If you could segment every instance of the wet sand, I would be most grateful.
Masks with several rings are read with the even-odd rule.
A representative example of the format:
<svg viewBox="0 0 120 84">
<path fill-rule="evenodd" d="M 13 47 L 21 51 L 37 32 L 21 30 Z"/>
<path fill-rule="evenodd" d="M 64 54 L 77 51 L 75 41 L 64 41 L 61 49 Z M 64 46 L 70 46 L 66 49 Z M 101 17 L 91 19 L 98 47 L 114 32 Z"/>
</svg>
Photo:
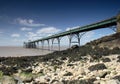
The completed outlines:
<svg viewBox="0 0 120 84">
<path fill-rule="evenodd" d="M 50 51 L 46 49 L 48 48 L 44 48 L 47 50 L 43 50 L 39 48 L 37 49 L 30 49 L 21 47 L 11 46 L 0 46 L 0 57 L 14 57 L 27 56 L 33 56 L 44 55 L 52 52 L 54 51 Z M 62 48 L 62 50 L 64 49 L 66 48 Z M 57 49 L 56 47 L 55 49 Z"/>
</svg>

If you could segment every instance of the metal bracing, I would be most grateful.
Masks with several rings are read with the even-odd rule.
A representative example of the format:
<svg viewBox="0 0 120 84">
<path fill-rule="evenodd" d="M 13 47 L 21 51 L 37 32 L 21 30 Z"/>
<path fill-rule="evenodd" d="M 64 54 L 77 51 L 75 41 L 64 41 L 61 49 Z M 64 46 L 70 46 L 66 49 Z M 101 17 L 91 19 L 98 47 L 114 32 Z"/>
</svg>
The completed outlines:
<svg viewBox="0 0 120 84">
<path fill-rule="evenodd" d="M 108 28 L 112 30 L 113 30 L 116 34 L 117 30 L 116 26 L 112 26 Z"/>
<path fill-rule="evenodd" d="M 69 48 L 70 48 L 72 43 L 78 43 L 80 47 L 80 42 L 79 33 L 75 33 L 77 34 L 71 34 L 67 37 L 69 37 Z M 77 40 L 78 41 L 72 41 L 72 38 L 76 36 Z"/>
<path fill-rule="evenodd" d="M 86 32 L 92 30 L 104 28 L 112 26 L 118 24 L 116 23 L 117 21 L 117 16 L 113 17 L 112 17 L 108 19 L 100 21 L 100 22 L 95 23 L 88 25 L 76 28 L 77 29 L 71 29 L 71 30 L 60 33 L 53 35 L 43 38 L 33 41 L 30 42 L 34 42 L 39 41 L 50 39 L 61 37 L 65 36 L 70 35 L 70 33 L 74 34 L 72 33 L 76 33 L 80 32 L 78 33 L 82 32 Z"/>
<path fill-rule="evenodd" d="M 60 52 L 60 39 L 62 38 L 59 37 L 57 38 L 56 38 L 51 39 L 52 41 L 51 51 L 52 49 L 53 51 L 53 46 L 54 44 L 58 44 L 58 49 Z M 56 39 L 57 41 L 57 43 L 54 43 L 54 40 Z"/>
<path fill-rule="evenodd" d="M 79 41 L 81 45 L 81 39 L 84 34 L 86 34 L 86 32 L 81 32 L 83 33 L 79 33 L 79 35 L 80 41 Z M 79 44 L 79 46 L 80 46 L 80 45 Z"/>
<path fill-rule="evenodd" d="M 52 41 L 51 44 L 52 42 L 51 49 L 53 49 L 53 45 L 55 44 L 59 44 L 58 45 L 60 51 L 60 38 L 64 36 L 68 36 L 69 38 L 69 47 L 71 47 L 71 44 L 74 43 L 78 43 L 79 47 L 81 43 L 80 42 L 80 41 L 82 37 L 85 33 L 85 32 L 97 29 L 106 28 L 111 27 L 110 30 L 111 28 L 114 32 L 118 31 L 116 32 L 120 32 L 120 18 L 119 20 L 120 16 L 119 14 L 119 17 L 117 16 L 112 17 L 108 19 L 95 23 L 88 25 L 76 28 L 77 29 L 74 29 L 60 33 L 53 35 L 47 37 L 32 41 L 30 41 L 25 44 L 24 43 L 25 47 L 30 48 L 36 48 L 36 46 L 35 42 L 41 42 L 42 46 L 42 51 L 44 48 L 44 41 L 46 41 L 47 39 L 48 45 L 48 49 L 50 49 L 50 43 L 49 45 L 50 39 Z M 73 41 L 73 37 L 77 38 L 77 41 Z M 54 40 L 57 39 L 57 43 L 54 43 Z M 118 27 L 113 27 L 113 26 L 117 26 Z"/>
<path fill-rule="evenodd" d="M 84 32 L 82 33 L 71 34 L 67 37 L 69 37 L 69 48 L 70 48 L 72 43 L 78 43 L 79 47 L 80 45 L 80 41 L 82 37 L 86 32 Z M 75 37 L 77 38 L 77 41 L 72 41 L 72 38 Z"/>
</svg>

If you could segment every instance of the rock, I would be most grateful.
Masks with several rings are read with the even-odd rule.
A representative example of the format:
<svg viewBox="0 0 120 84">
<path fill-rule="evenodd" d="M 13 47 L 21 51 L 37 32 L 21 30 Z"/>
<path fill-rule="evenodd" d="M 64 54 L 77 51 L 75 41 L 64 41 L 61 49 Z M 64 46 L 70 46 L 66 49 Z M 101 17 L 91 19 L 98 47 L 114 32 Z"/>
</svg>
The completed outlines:
<svg viewBox="0 0 120 84">
<path fill-rule="evenodd" d="M 32 68 L 30 67 L 23 69 L 23 72 L 32 72 Z"/>
<path fill-rule="evenodd" d="M 103 58 L 102 61 L 105 62 L 111 62 L 110 58 Z"/>
<path fill-rule="evenodd" d="M 88 68 L 90 71 L 99 70 L 107 69 L 107 67 L 102 63 L 94 65 L 93 65 Z"/>
<path fill-rule="evenodd" d="M 120 62 L 120 58 L 119 60 L 116 61 L 119 62 Z"/>
<path fill-rule="evenodd" d="M 33 79 L 36 81 L 34 82 L 39 82 L 44 84 L 46 82 L 45 77 L 46 76 L 40 76 L 40 77 Z"/>
<path fill-rule="evenodd" d="M 107 72 L 101 72 L 99 75 L 100 78 L 105 78 L 105 77 L 107 74 Z"/>
<path fill-rule="evenodd" d="M 92 79 L 82 80 L 70 80 L 64 81 L 64 84 L 93 84 L 93 82 L 97 79 L 93 78 L 90 78 Z"/>
<path fill-rule="evenodd" d="M 18 78 L 20 77 L 14 76 L 14 78 L 17 82 L 17 84 L 22 84 L 23 83 L 22 79 Z"/>
<path fill-rule="evenodd" d="M 74 66 L 74 64 L 67 64 L 67 66 Z"/>
<path fill-rule="evenodd" d="M 0 72 L 0 78 L 2 78 L 4 73 L 1 71 Z"/>
<path fill-rule="evenodd" d="M 100 77 L 96 77 L 97 80 L 100 80 Z"/>
<path fill-rule="evenodd" d="M 72 76 L 74 74 L 70 72 L 68 72 L 63 75 L 64 76 Z"/>
<path fill-rule="evenodd" d="M 104 83 L 106 84 L 120 84 L 120 81 L 113 79 L 115 80 L 111 79 L 113 80 L 109 80 Z M 101 82 L 100 84 L 102 84 Z"/>
<path fill-rule="evenodd" d="M 120 59 L 120 56 L 116 57 L 119 59 Z"/>
<path fill-rule="evenodd" d="M 78 45 L 74 45 L 70 48 L 73 49 L 79 48 L 79 46 Z"/>
<path fill-rule="evenodd" d="M 14 78 L 9 76 L 3 76 L 0 80 L 0 84 L 16 84 L 16 82 Z"/>
<path fill-rule="evenodd" d="M 63 83 L 57 80 L 51 80 L 53 81 L 49 84 L 63 84 Z"/>
<path fill-rule="evenodd" d="M 20 72 L 19 78 L 24 82 L 31 82 L 33 80 L 34 76 L 32 73 L 22 72 L 21 74 Z"/>
<path fill-rule="evenodd" d="M 120 75 L 116 76 L 112 79 L 116 79 L 120 81 Z"/>
</svg>

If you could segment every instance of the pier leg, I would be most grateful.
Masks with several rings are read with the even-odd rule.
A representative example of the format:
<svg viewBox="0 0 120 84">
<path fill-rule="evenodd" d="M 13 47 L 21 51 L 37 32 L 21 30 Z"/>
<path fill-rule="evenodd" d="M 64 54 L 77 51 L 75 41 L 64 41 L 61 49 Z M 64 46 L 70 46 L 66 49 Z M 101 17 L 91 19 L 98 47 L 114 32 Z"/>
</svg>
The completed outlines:
<svg viewBox="0 0 120 84">
<path fill-rule="evenodd" d="M 69 49 L 71 46 L 72 35 L 71 34 L 68 36 L 69 40 Z"/>
<path fill-rule="evenodd" d="M 36 48 L 40 49 L 39 48 L 39 42 L 38 40 Z"/>
<path fill-rule="evenodd" d="M 80 41 L 82 37 L 86 32 L 85 32 L 80 34 L 78 33 L 74 34 L 70 34 L 69 37 L 69 48 L 70 48 L 72 43 L 78 43 L 79 47 L 81 43 L 80 42 Z M 72 38 L 75 37 L 77 38 L 77 41 L 72 41 Z"/>
<path fill-rule="evenodd" d="M 48 44 L 48 50 L 50 50 L 49 40 L 47 40 Z"/>
<path fill-rule="evenodd" d="M 81 44 L 81 40 L 82 36 L 87 32 L 82 32 L 84 33 L 79 34 L 79 47 Z"/>
<path fill-rule="evenodd" d="M 117 17 L 117 32 L 120 32 L 120 13 Z"/>
<path fill-rule="evenodd" d="M 54 39 L 53 37 L 52 42 L 51 50 L 53 50 Z"/>
<path fill-rule="evenodd" d="M 57 38 L 58 42 L 59 52 L 60 50 L 60 37 Z"/>
<path fill-rule="evenodd" d="M 41 41 L 42 45 L 42 51 L 44 48 L 44 41 Z"/>
</svg>

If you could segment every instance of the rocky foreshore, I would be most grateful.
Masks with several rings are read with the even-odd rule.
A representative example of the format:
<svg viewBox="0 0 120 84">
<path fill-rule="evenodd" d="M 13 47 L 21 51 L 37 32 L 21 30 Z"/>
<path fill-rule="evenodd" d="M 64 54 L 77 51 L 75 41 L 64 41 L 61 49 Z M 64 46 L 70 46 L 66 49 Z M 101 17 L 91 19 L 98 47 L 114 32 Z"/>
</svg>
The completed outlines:
<svg viewBox="0 0 120 84">
<path fill-rule="evenodd" d="M 1 57 L 0 60 L 0 84 L 120 84 L 120 49 L 118 45 L 119 45 L 120 41 L 120 34 L 117 34 L 118 37 L 116 39 L 116 34 L 109 36 L 112 40 L 108 40 L 108 37 L 103 39 L 104 38 L 98 40 L 92 41 L 92 42 L 80 47 L 76 46 L 73 46 L 69 49 L 62 51 L 56 51 L 47 55 L 42 56 L 38 56 L 18 57 Z M 105 47 L 106 44 L 111 45 L 111 41 L 115 43 L 113 47 L 111 46 L 110 47 L 110 48 L 107 46 Z M 103 44 L 104 46 L 101 45 Z"/>
</svg>

